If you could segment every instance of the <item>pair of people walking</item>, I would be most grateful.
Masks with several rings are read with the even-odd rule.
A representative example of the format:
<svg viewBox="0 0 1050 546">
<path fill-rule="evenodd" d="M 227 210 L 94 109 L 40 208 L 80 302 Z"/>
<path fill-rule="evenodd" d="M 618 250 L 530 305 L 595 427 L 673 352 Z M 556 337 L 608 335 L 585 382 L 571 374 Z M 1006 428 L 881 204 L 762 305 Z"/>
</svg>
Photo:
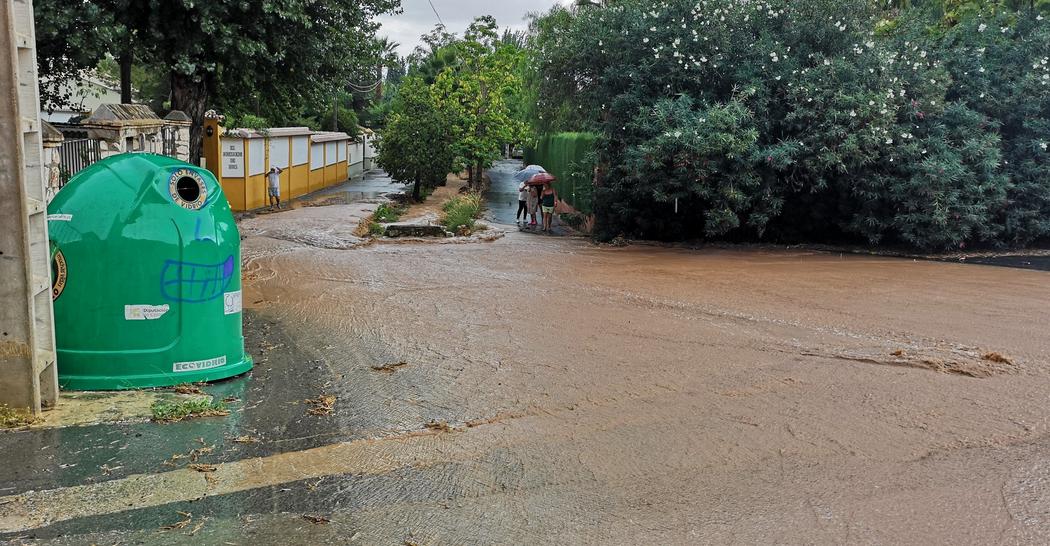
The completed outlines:
<svg viewBox="0 0 1050 546">
<path fill-rule="evenodd" d="M 542 188 L 522 182 L 519 185 L 519 205 L 516 218 L 519 223 L 531 217 L 531 221 L 525 225 L 533 226 L 537 225 L 537 208 L 541 209 L 543 223 L 542 232 L 551 232 L 551 228 L 557 196 L 556 192 L 549 182 L 544 182 Z M 527 216 L 523 216 L 523 212 L 527 212 Z"/>
</svg>

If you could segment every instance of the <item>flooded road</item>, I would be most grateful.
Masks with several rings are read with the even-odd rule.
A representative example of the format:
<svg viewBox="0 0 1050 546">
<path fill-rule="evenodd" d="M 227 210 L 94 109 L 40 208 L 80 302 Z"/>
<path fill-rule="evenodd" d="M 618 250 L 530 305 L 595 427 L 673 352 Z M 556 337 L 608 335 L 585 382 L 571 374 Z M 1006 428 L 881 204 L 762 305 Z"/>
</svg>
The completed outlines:
<svg viewBox="0 0 1050 546">
<path fill-rule="evenodd" d="M 486 218 L 501 224 L 514 225 L 517 219 L 515 215 L 518 209 L 519 181 L 514 178 L 515 174 L 523 168 L 520 160 L 505 160 L 496 162 L 487 172 L 492 184 L 485 193 L 487 207 Z"/>
<path fill-rule="evenodd" d="M 90 482 L 49 480 L 43 471 L 72 462 L 72 453 L 22 475 L 0 501 L 0 539 L 22 537 L 22 543 L 243 544 L 594 544 L 1041 544 L 1050 536 L 1049 336 L 1050 278 L 1043 272 L 812 252 L 599 247 L 581 239 L 536 237 L 515 232 L 493 242 L 464 244 L 362 244 L 348 232 L 368 206 L 332 205 L 259 216 L 242 221 L 247 336 L 258 366 L 249 376 L 224 383 L 241 401 L 231 418 L 163 426 L 147 422 L 122 428 L 122 442 L 143 450 L 146 439 L 177 436 L 180 453 L 203 443 L 218 447 L 201 459 L 218 467 L 207 473 L 160 465 L 172 452 L 106 475 L 96 469 L 109 458 L 97 456 Z M 311 415 L 306 400 L 322 394 L 335 397 L 331 415 Z M 58 440 L 40 437 L 32 449 L 50 447 Z M 251 445 L 233 442 L 243 434 L 259 440 Z"/>
</svg>

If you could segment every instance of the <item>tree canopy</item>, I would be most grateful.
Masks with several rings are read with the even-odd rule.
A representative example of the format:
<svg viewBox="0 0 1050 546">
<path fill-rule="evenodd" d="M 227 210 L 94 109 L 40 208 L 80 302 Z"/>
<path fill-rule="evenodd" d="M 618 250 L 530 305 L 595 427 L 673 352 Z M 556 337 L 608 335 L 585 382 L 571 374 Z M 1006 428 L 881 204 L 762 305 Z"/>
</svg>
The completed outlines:
<svg viewBox="0 0 1050 546">
<path fill-rule="evenodd" d="M 327 104 L 326 97 L 334 97 L 345 81 L 373 66 L 374 34 L 378 26 L 375 16 L 399 10 L 401 0 L 332 0 L 320 3 L 309 0 L 268 1 L 262 0 L 198 2 L 158 0 L 87 0 L 72 7 L 60 0 L 38 0 L 35 4 L 38 28 L 40 75 L 54 79 L 74 77 L 79 69 L 93 67 L 107 51 L 119 58 L 124 52 L 133 52 L 135 59 L 165 67 L 171 80 L 171 108 L 185 111 L 194 122 L 190 155 L 199 158 L 203 115 L 210 97 L 216 90 L 282 106 L 310 102 Z M 51 93 L 44 100 L 62 100 Z"/>
<path fill-rule="evenodd" d="M 513 41 L 501 40 L 496 22 L 492 17 L 479 17 L 468 27 L 462 40 L 439 26 L 423 38 L 424 46 L 420 46 L 410 58 L 412 66 L 399 94 L 393 103 L 385 129 L 381 131 L 381 150 L 404 149 L 414 145 L 444 159 L 448 153 L 454 163 L 450 165 L 441 164 L 445 171 L 467 169 L 471 187 L 479 187 L 482 173 L 498 155 L 500 147 L 523 139 L 525 126 L 522 119 L 515 116 L 511 106 L 521 94 L 520 81 L 516 74 L 518 64 L 525 58 Z M 426 111 L 439 113 L 448 131 L 445 138 L 435 139 L 435 135 L 422 129 L 406 112 L 422 109 L 424 97 L 428 102 Z M 379 162 L 398 180 L 419 182 L 420 178 L 399 178 L 391 169 L 399 173 L 412 166 L 415 160 L 407 155 L 391 154 Z M 407 91 L 412 93 L 410 99 L 400 95 Z"/>
<path fill-rule="evenodd" d="M 1050 25 L 1035 3 L 1018 11 L 998 3 L 957 19 L 941 6 L 876 7 L 863 0 L 795 2 L 779 0 L 745 3 L 728 0 L 646 2 L 626 0 L 605 8 L 591 5 L 553 11 L 533 22 L 537 104 L 533 124 L 539 131 L 587 129 L 596 133 L 594 206 L 599 239 L 623 235 L 659 239 L 703 237 L 758 238 L 786 241 L 835 239 L 898 243 L 932 249 L 959 248 L 971 243 L 1016 246 L 1050 235 L 1050 162 L 1046 152 L 1050 115 Z"/>
</svg>

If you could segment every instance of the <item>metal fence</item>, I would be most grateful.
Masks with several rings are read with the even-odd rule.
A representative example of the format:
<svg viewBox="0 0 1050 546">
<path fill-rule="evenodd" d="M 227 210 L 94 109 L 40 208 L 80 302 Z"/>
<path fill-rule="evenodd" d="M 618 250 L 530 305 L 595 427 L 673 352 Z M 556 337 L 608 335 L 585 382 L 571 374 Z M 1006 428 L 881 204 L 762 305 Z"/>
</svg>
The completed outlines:
<svg viewBox="0 0 1050 546">
<path fill-rule="evenodd" d="M 75 140 L 64 140 L 59 147 L 60 163 L 60 189 L 76 173 L 101 159 L 99 141 L 90 139 L 79 139 Z"/>
<path fill-rule="evenodd" d="M 159 152 L 163 155 L 175 158 L 177 158 L 178 127 L 168 126 L 161 127 L 162 150 Z"/>
</svg>

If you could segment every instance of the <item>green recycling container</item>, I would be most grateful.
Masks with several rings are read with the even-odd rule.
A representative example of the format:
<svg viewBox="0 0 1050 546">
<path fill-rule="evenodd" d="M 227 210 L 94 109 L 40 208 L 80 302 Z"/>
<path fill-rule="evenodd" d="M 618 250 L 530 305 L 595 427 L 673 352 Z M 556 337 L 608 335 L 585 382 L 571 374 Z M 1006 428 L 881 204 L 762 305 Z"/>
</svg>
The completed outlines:
<svg viewBox="0 0 1050 546">
<path fill-rule="evenodd" d="M 104 390 L 166 386 L 227 378 L 250 370 L 253 359 L 245 353 L 242 326 L 240 240 L 232 212 L 218 182 L 209 171 L 169 157 L 147 154 L 122 154 L 99 161 L 74 176 L 49 205 L 48 213 L 59 382 L 62 388 L 78 390 Z"/>
</svg>

